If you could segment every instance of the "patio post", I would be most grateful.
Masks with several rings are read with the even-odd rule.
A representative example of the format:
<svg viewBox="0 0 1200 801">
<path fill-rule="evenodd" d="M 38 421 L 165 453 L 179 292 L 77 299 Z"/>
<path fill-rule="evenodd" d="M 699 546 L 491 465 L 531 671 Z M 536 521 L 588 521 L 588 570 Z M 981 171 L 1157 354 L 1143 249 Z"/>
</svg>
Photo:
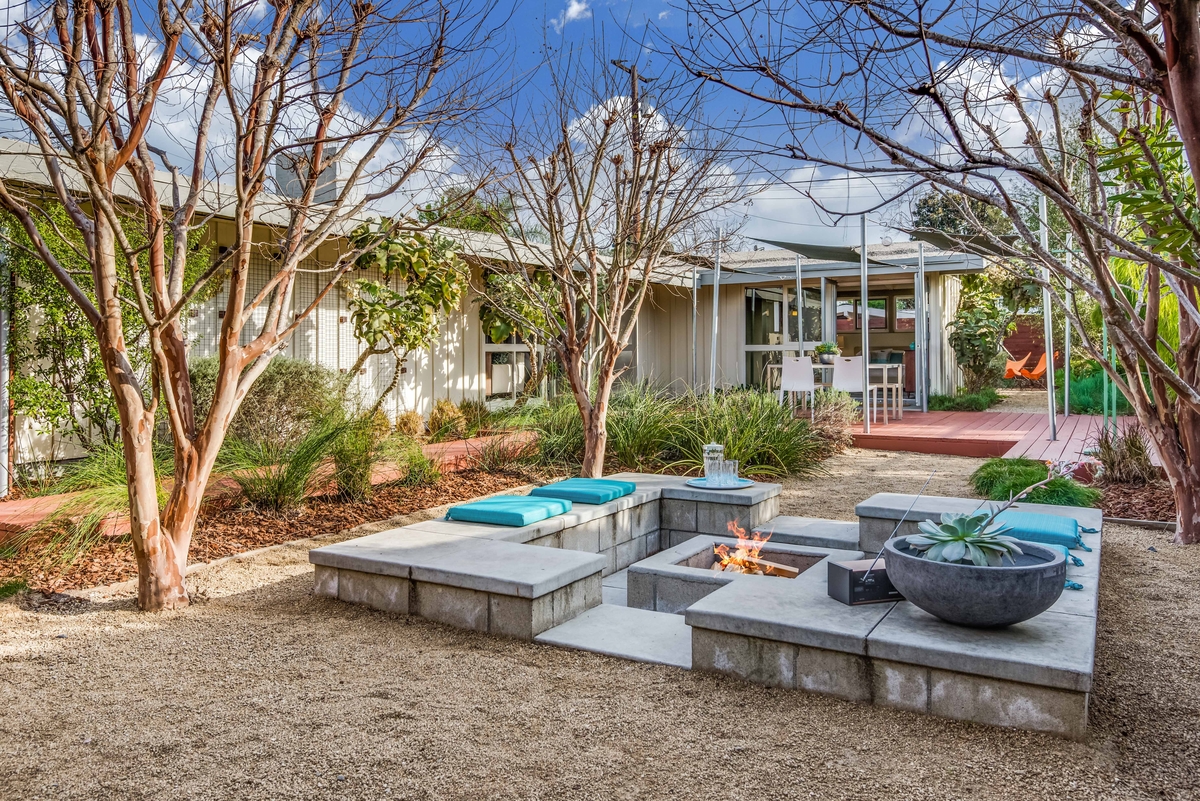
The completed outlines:
<svg viewBox="0 0 1200 801">
<path fill-rule="evenodd" d="M 692 278 L 691 317 L 691 361 L 690 365 L 691 381 L 691 388 L 694 393 L 697 389 L 698 368 L 697 359 L 698 296 L 699 282 L 698 266 L 693 263 Z"/>
<path fill-rule="evenodd" d="M 719 228 L 715 247 L 712 316 L 710 356 L 710 374 L 709 391 L 714 394 L 716 390 L 717 358 L 719 315 L 720 268 L 721 240 L 723 236 L 723 230 Z"/>
<path fill-rule="evenodd" d="M 1042 296 L 1046 366 L 1046 379 L 1050 441 L 1057 441 L 1053 340 L 1051 296 L 1049 285 L 1049 271 L 1047 267 L 1042 266 L 1042 277 L 1045 284 L 1042 291 Z M 1039 228 L 1041 250 L 1049 252 L 1049 234 L 1046 196 L 1039 194 Z"/>
<path fill-rule="evenodd" d="M 917 401 L 922 412 L 928 412 L 928 380 L 927 327 L 925 289 L 925 265 L 924 242 L 918 242 L 918 260 L 914 291 L 915 299 L 916 328 L 914 333 L 916 349 L 916 383 Z"/>
<path fill-rule="evenodd" d="M 797 340 L 799 348 L 799 356 L 803 357 L 804 353 L 803 347 L 804 343 L 804 307 L 802 283 L 802 256 L 797 253 L 796 260 L 796 303 L 798 322 L 798 331 Z"/>
<path fill-rule="evenodd" d="M 862 214 L 860 218 L 861 250 L 860 255 L 860 316 L 863 368 L 863 393 L 864 433 L 870 434 L 870 417 L 868 413 L 869 381 L 869 326 L 868 261 L 866 235 L 867 225 L 866 215 Z M 886 423 L 886 399 L 884 410 Z"/>
<path fill-rule="evenodd" d="M 1070 413 L 1071 346 L 1071 335 L 1072 323 L 1070 317 L 1066 315 L 1065 320 L 1064 365 L 1064 418 L 1069 417 Z M 1066 240 L 1065 264 L 1067 269 L 1069 275 L 1073 266 L 1072 262 L 1073 234 L 1068 234 Z M 1065 286 L 1064 306 L 1067 307 L 1069 303 L 1071 290 L 1068 282 Z"/>
</svg>

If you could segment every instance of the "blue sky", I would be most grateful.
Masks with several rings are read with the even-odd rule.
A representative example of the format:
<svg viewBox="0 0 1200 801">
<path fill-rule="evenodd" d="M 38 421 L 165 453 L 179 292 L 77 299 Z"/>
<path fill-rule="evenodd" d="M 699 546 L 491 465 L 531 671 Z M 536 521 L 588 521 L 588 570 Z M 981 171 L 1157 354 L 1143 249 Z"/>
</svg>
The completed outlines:
<svg viewBox="0 0 1200 801">
<path fill-rule="evenodd" d="M 646 74 L 678 70 L 678 66 L 662 55 L 660 45 L 670 39 L 682 39 L 686 34 L 687 17 L 674 0 L 521 0 L 512 6 L 511 23 L 518 50 L 517 63 L 521 69 L 535 72 L 542 59 L 543 42 L 551 47 L 587 47 L 600 40 L 613 55 L 619 50 L 628 57 L 644 43 L 638 65 Z M 878 204 L 880 195 L 862 178 L 782 159 L 762 159 L 747 177 L 766 185 L 748 207 L 730 210 L 730 224 L 739 224 L 749 246 L 753 237 L 830 244 L 857 244 L 860 236 L 858 219 L 846 219 L 836 223 L 796 188 L 800 187 L 819 196 L 823 205 L 838 211 L 852 211 Z M 719 123 L 745 135 L 747 147 L 755 147 L 759 141 L 781 142 L 788 134 L 773 123 L 775 117 L 729 90 L 716 91 L 706 110 Z M 889 232 L 894 239 L 907 238 L 880 225 L 881 213 L 869 216 L 868 240 L 876 243 Z M 533 77 L 535 87 L 541 77 Z"/>
<path fill-rule="evenodd" d="M 528 78 L 520 91 L 535 96 L 549 79 L 543 65 L 547 50 L 600 48 L 605 59 L 618 56 L 637 61 L 644 75 L 679 75 L 679 66 L 661 52 L 667 40 L 685 38 L 687 22 L 684 12 L 667 0 L 518 0 L 505 4 L 476 0 L 462 0 L 503 28 L 504 55 L 512 60 L 511 66 L 501 65 L 501 73 Z M 800 187 L 818 194 L 825 205 L 843 212 L 876 205 L 879 195 L 863 179 L 790 161 L 766 159 L 747 167 L 743 177 L 766 187 L 746 206 L 729 210 L 728 223 L 740 227 L 748 247 L 753 237 L 832 244 L 858 244 L 858 219 L 845 219 L 836 225 L 795 187 Z M 713 93 L 705 111 L 718 125 L 746 136 L 748 148 L 756 144 L 750 137 L 771 142 L 787 135 L 783 129 L 769 124 L 772 117 L 731 91 L 721 90 Z M 160 120 L 158 135 L 172 140 L 185 160 L 189 130 L 195 132 L 189 116 L 182 114 L 175 120 Z M 45 1 L 32 4 L 13 2 L 5 7 L 9 23 L 27 16 L 34 9 L 45 9 Z M 0 112 L 0 135 L 18 135 L 20 127 Z M 133 0 L 147 21 L 153 20 L 153 5 L 146 0 Z M 888 231 L 873 221 L 867 238 L 877 242 Z M 175 108 L 185 107 L 190 99 L 185 89 L 174 98 Z M 171 98 L 164 98 L 163 108 L 171 108 Z M 534 97 L 516 98 L 519 105 Z"/>
</svg>

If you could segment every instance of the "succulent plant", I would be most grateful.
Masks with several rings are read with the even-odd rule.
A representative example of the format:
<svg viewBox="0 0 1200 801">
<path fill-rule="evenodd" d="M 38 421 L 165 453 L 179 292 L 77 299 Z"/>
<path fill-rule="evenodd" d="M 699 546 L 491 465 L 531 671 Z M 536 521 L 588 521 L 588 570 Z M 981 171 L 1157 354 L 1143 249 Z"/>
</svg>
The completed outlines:
<svg viewBox="0 0 1200 801">
<path fill-rule="evenodd" d="M 1023 554 L 1015 538 L 1003 534 L 1009 528 L 994 521 L 994 512 L 981 511 L 972 514 L 946 513 L 941 516 L 940 524 L 932 521 L 922 521 L 918 526 L 921 534 L 907 537 L 906 541 L 910 549 L 917 551 L 926 559 L 954 563 L 972 563 L 977 566 L 1001 567 L 1005 556 L 1015 563 L 1014 556 Z"/>
</svg>

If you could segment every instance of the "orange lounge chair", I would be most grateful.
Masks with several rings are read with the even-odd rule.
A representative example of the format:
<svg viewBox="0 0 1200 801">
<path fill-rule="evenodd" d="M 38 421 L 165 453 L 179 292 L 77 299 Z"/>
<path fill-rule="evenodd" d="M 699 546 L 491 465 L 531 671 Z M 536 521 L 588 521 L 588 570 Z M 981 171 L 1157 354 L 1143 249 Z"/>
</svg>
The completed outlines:
<svg viewBox="0 0 1200 801">
<path fill-rule="evenodd" d="M 1021 371 L 1032 354 L 1028 353 L 1024 357 L 1018 360 L 1006 360 L 1006 367 L 1004 375 L 1004 379 L 1013 379 L 1019 376 Z"/>
<path fill-rule="evenodd" d="M 1032 382 L 1040 381 L 1045 375 L 1047 370 L 1047 364 L 1046 353 L 1044 352 L 1033 370 L 1023 369 L 1019 371 L 1021 376 Z M 1057 360 L 1059 353 L 1055 352 L 1053 357 Z"/>
</svg>

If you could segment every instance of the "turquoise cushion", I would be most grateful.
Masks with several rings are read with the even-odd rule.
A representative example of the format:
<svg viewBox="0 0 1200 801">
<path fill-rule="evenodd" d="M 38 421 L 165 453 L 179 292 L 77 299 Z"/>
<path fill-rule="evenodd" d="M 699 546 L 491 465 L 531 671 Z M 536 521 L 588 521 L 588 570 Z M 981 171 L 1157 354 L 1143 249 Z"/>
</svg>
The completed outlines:
<svg viewBox="0 0 1200 801">
<path fill-rule="evenodd" d="M 1080 535 L 1078 522 L 1073 518 L 1061 516 L 1019 511 L 1008 509 L 998 515 L 995 520 L 1011 528 L 1006 534 L 1021 540 L 1051 545 L 1061 545 L 1070 549 L 1077 548 L 1090 550 L 1083 542 Z"/>
<path fill-rule="evenodd" d="M 533 498 L 525 496 L 505 496 L 492 497 L 469 503 L 451 507 L 446 518 L 455 520 L 518 527 L 528 525 L 568 511 L 573 507 L 569 500 L 550 498 Z"/>
<path fill-rule="evenodd" d="M 533 489 L 530 494 L 534 496 L 565 499 L 575 503 L 592 504 L 602 504 L 632 493 L 637 489 L 633 482 L 605 479 L 572 478 Z"/>
</svg>

